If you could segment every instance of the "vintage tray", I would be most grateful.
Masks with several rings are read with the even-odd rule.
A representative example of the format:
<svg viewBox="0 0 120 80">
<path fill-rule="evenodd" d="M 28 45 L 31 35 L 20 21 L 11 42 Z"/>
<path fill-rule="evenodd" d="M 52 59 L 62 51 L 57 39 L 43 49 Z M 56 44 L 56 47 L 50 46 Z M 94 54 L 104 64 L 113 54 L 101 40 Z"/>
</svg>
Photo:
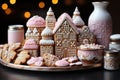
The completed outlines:
<svg viewBox="0 0 120 80">
<path fill-rule="evenodd" d="M 10 63 L 7 63 L 5 62 L 1 59 L 0 58 L 0 63 L 5 66 L 12 68 L 24 70 L 37 71 L 44 71 L 49 72 L 62 71 L 71 71 L 80 70 L 84 70 L 88 69 L 97 68 L 103 66 L 100 64 L 96 64 L 89 66 L 73 66 L 69 67 L 71 66 L 65 67 L 38 67 L 32 66 L 22 65 L 18 65 Z"/>
</svg>

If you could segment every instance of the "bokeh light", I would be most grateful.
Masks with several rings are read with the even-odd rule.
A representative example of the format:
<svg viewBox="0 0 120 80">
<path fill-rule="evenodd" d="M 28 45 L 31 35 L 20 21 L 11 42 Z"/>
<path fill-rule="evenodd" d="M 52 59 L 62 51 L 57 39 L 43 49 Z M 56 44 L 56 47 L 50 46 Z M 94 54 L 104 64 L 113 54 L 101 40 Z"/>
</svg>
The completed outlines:
<svg viewBox="0 0 120 80">
<path fill-rule="evenodd" d="M 39 7 L 40 8 L 44 8 L 45 7 L 45 3 L 41 1 L 41 3 L 40 1 L 38 5 Z"/>
<path fill-rule="evenodd" d="M 31 14 L 29 11 L 26 11 L 24 14 L 25 19 L 26 18 L 30 18 Z"/>
<path fill-rule="evenodd" d="M 52 0 L 53 5 L 54 4 L 58 4 L 58 0 Z"/>
<path fill-rule="evenodd" d="M 10 15 L 12 12 L 13 11 L 9 8 L 8 7 L 5 11 L 6 15 Z"/>
<path fill-rule="evenodd" d="M 1 7 L 2 7 L 3 10 L 6 10 L 8 7 L 7 3 L 3 3 Z"/>
<path fill-rule="evenodd" d="M 16 2 L 16 0 L 9 0 L 10 4 L 15 4 Z"/>
</svg>

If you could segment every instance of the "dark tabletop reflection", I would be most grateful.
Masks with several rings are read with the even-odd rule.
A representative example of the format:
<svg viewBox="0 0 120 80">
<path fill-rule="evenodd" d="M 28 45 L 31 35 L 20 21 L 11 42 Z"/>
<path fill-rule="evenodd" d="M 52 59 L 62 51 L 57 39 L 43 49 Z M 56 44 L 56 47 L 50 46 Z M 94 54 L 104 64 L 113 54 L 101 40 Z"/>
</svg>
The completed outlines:
<svg viewBox="0 0 120 80">
<path fill-rule="evenodd" d="M 104 71 L 104 80 L 120 80 L 120 71 Z"/>
<path fill-rule="evenodd" d="M 104 76 L 102 72 L 101 71 L 102 69 L 101 68 L 86 70 L 77 71 L 63 72 L 39 72 L 33 71 L 19 70 L 5 67 L 1 65 L 0 66 L 0 78 L 1 78 L 0 80 L 94 80 L 98 79 L 96 80 L 101 80 L 100 78 Z M 92 78 L 94 77 L 95 79 Z"/>
<path fill-rule="evenodd" d="M 120 80 L 119 75 L 120 77 L 120 70 L 114 71 L 109 71 L 102 69 L 104 68 L 99 68 L 87 70 L 72 71 L 66 72 L 49 72 L 33 71 L 21 70 L 10 68 L 0 65 L 0 80 Z"/>
</svg>

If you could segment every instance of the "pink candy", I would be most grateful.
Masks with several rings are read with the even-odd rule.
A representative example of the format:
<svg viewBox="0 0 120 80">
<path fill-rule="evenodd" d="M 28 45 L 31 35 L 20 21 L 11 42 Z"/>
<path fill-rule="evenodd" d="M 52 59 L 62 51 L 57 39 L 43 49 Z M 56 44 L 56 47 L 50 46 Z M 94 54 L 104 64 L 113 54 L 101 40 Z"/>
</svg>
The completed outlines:
<svg viewBox="0 0 120 80">
<path fill-rule="evenodd" d="M 43 58 L 41 57 L 31 57 L 27 62 L 28 65 L 31 65 L 38 66 L 38 67 L 43 65 Z"/>
<path fill-rule="evenodd" d="M 69 63 L 67 61 L 63 60 L 59 60 L 55 62 L 55 65 L 59 67 L 64 67 L 69 65 Z"/>
</svg>

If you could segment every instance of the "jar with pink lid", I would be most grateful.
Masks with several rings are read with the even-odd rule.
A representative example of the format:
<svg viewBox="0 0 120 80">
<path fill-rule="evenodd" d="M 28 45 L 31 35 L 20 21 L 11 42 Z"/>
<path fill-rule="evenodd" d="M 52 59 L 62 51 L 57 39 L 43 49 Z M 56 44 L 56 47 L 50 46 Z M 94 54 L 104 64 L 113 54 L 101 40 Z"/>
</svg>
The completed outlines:
<svg viewBox="0 0 120 80">
<path fill-rule="evenodd" d="M 24 30 L 23 25 L 11 25 L 9 26 L 8 27 L 8 44 L 10 44 L 14 43 L 21 42 L 24 40 Z"/>
</svg>

